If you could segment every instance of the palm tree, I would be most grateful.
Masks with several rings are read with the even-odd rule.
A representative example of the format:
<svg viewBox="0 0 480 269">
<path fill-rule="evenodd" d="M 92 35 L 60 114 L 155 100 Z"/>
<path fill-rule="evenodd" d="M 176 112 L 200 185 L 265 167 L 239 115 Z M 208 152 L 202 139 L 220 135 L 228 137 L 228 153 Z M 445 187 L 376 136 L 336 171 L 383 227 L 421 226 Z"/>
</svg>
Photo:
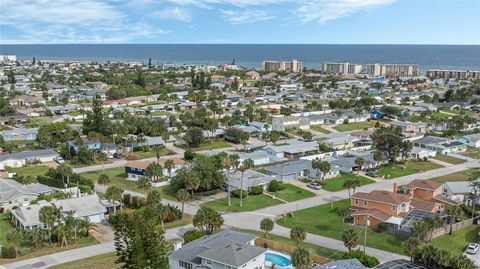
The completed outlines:
<svg viewBox="0 0 480 269">
<path fill-rule="evenodd" d="M 269 237 L 268 236 L 268 233 L 273 230 L 274 226 L 274 221 L 269 218 L 265 218 L 261 220 L 260 225 L 260 229 L 264 231 L 265 233 L 265 238 Z"/>
<path fill-rule="evenodd" d="M 453 224 L 459 219 L 463 218 L 464 214 L 463 209 L 458 205 L 451 205 L 447 210 L 447 214 L 450 215 L 450 227 L 449 234 L 451 235 L 453 231 Z"/>
<path fill-rule="evenodd" d="M 411 261 L 413 260 L 413 258 L 418 251 L 418 250 L 420 243 L 418 239 L 414 237 L 410 237 L 412 238 L 409 238 L 405 241 L 402 243 L 403 251 L 405 254 L 409 256 Z"/>
<path fill-rule="evenodd" d="M 157 189 L 153 189 L 149 191 L 147 195 L 147 204 L 156 206 L 157 205 L 161 205 L 161 200 L 162 200 L 161 196 L 162 196 L 160 191 Z"/>
<path fill-rule="evenodd" d="M 233 167 L 234 163 L 233 155 L 230 155 L 222 159 L 222 164 L 225 170 L 226 168 L 227 172 L 227 183 L 228 201 L 228 205 L 231 206 L 231 198 L 230 183 L 230 179 L 229 175 L 230 173 L 230 169 Z"/>
<path fill-rule="evenodd" d="M 472 218 L 474 218 L 475 214 L 475 208 L 477 201 L 478 198 L 480 194 L 480 181 L 478 180 L 474 180 L 476 181 L 471 182 L 470 186 L 472 187 L 472 193 L 471 197 L 472 203 Z"/>
<path fill-rule="evenodd" d="M 319 176 L 320 172 L 320 163 L 321 161 L 318 157 L 316 158 L 313 160 L 312 159 L 312 163 L 311 165 L 313 169 L 316 169 L 317 173 L 317 177 Z"/>
<path fill-rule="evenodd" d="M 62 180 L 65 186 L 68 186 L 69 180 L 69 179 L 72 174 L 73 173 L 72 168 L 65 164 L 60 164 L 56 169 L 58 173 L 60 173 L 62 177 Z"/>
<path fill-rule="evenodd" d="M 365 162 L 365 160 L 361 157 L 359 157 L 355 159 L 355 164 L 358 168 L 357 172 L 360 172 L 361 171 L 363 166 Z"/>
<path fill-rule="evenodd" d="M 375 151 L 373 156 L 374 162 L 375 160 L 377 167 L 378 165 L 378 163 L 382 161 L 383 161 L 384 155 L 383 157 L 383 153 L 379 151 Z"/>
<path fill-rule="evenodd" d="M 70 237 L 70 232 L 66 224 L 62 223 L 58 225 L 57 225 L 55 229 L 55 233 L 56 233 L 58 239 L 60 239 L 60 245 L 62 249 L 63 247 L 63 243 L 68 249 L 68 240 Z"/>
<path fill-rule="evenodd" d="M 344 180 L 343 187 L 346 188 L 348 191 L 349 198 L 351 195 L 351 190 L 353 187 L 354 183 L 352 179 L 349 179 L 345 181 Z"/>
<path fill-rule="evenodd" d="M 150 178 L 146 177 L 141 177 L 137 182 L 137 187 L 142 190 L 144 194 L 151 188 L 151 182 Z"/>
<path fill-rule="evenodd" d="M 322 174 L 322 179 L 324 179 L 326 174 L 330 172 L 331 168 L 331 166 L 329 162 L 325 161 L 321 161 L 319 164 L 320 171 L 322 171 L 323 175 Z"/>
<path fill-rule="evenodd" d="M 144 176 L 149 178 L 151 182 L 152 181 L 158 181 L 163 175 L 163 169 L 161 165 L 157 162 L 153 162 L 149 164 L 145 170 Z"/>
<path fill-rule="evenodd" d="M 102 163 L 102 172 L 104 175 L 105 171 L 105 163 L 108 159 L 107 155 L 103 153 L 97 155 L 97 160 L 101 161 Z"/>
<path fill-rule="evenodd" d="M 112 186 L 108 187 L 105 193 L 105 198 L 109 199 L 112 203 L 112 204 L 114 211 L 114 215 L 116 212 L 116 207 L 114 202 L 116 201 L 120 202 L 120 210 L 122 210 L 122 199 L 124 190 L 121 188 L 117 186 Z"/>
<path fill-rule="evenodd" d="M 89 236 L 89 231 L 97 226 L 93 223 L 87 218 L 88 219 L 81 220 L 79 224 L 79 232 L 83 232 L 86 238 L 87 237 Z"/>
<path fill-rule="evenodd" d="M 172 176 L 172 171 L 175 166 L 175 164 L 173 160 L 171 159 L 167 159 L 164 164 L 164 167 L 168 172 L 170 179 Z"/>
<path fill-rule="evenodd" d="M 54 225 L 57 220 L 57 210 L 55 206 L 44 206 L 40 208 L 39 213 L 39 218 L 40 222 L 44 224 L 47 228 L 49 237 L 50 245 L 52 245 L 52 232 Z"/>
<path fill-rule="evenodd" d="M 297 227 L 293 227 L 290 232 L 290 238 L 296 242 L 298 248 L 299 243 L 305 240 L 306 238 L 306 232 L 304 228 L 296 226 Z"/>
<path fill-rule="evenodd" d="M 341 217 L 342 221 L 342 227 L 344 226 L 345 218 L 349 215 L 350 211 L 349 207 L 340 207 L 338 208 L 337 209 L 337 214 Z"/>
<path fill-rule="evenodd" d="M 102 184 L 106 190 L 106 186 L 111 182 L 110 178 L 107 174 L 103 173 L 99 176 L 99 177 L 97 181 L 98 184 Z"/>
<path fill-rule="evenodd" d="M 18 254 L 18 247 L 23 240 L 24 233 L 20 230 L 14 229 L 12 230 L 6 234 L 6 239 L 9 243 L 13 245 L 15 250 L 15 255 L 17 258 Z"/>
<path fill-rule="evenodd" d="M 179 189 L 176 195 L 176 197 L 177 201 L 182 203 L 182 217 L 183 219 L 184 210 L 184 206 L 185 202 L 186 202 L 190 199 L 190 195 L 187 190 L 183 189 Z"/>
<path fill-rule="evenodd" d="M 349 252 L 358 245 L 358 241 L 357 234 L 354 229 L 346 229 L 348 230 L 344 230 L 341 236 L 341 240 L 343 241 L 345 247 L 347 248 Z"/>
<path fill-rule="evenodd" d="M 243 207 L 243 182 L 244 172 L 249 169 L 254 167 L 254 163 L 252 159 L 248 158 L 249 159 L 244 160 L 242 164 L 239 169 L 240 173 L 241 171 L 240 189 L 240 207 Z"/>
<path fill-rule="evenodd" d="M 185 181 L 185 183 L 184 184 L 186 189 L 190 191 L 191 191 L 191 197 L 194 198 L 194 191 L 198 189 L 199 188 L 201 183 L 199 179 L 196 177 L 192 175 Z"/>
<path fill-rule="evenodd" d="M 161 155 L 163 148 L 164 150 L 164 148 L 163 144 L 162 146 L 156 146 L 152 149 L 154 150 L 157 161 L 158 163 L 160 160 Z"/>
<path fill-rule="evenodd" d="M 298 248 L 293 252 L 291 257 L 292 263 L 293 266 L 298 269 L 307 269 L 311 268 L 311 263 L 310 252 L 304 248 L 300 247 L 301 248 Z"/>
</svg>

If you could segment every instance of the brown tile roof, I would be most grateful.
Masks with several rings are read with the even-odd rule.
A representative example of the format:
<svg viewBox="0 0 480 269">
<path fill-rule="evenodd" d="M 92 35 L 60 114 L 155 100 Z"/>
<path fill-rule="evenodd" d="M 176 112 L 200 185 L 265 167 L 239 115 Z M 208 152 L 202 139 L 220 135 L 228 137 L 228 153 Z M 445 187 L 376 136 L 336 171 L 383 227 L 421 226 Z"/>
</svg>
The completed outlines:
<svg viewBox="0 0 480 269">
<path fill-rule="evenodd" d="M 145 161 L 137 160 L 135 161 L 130 161 L 126 163 L 125 167 L 130 167 L 140 169 L 146 169 L 151 162 Z M 173 160 L 175 165 L 179 165 L 184 163 L 185 162 L 181 159 L 177 158 L 171 158 L 171 160 Z M 158 163 L 163 167 L 165 165 L 165 161 L 168 159 L 160 159 Z"/>
<path fill-rule="evenodd" d="M 436 204 L 433 202 L 423 200 L 416 197 L 415 197 L 411 199 L 410 206 L 416 209 L 424 211 L 433 212 L 434 209 Z"/>
<path fill-rule="evenodd" d="M 392 215 L 386 213 L 380 210 L 374 209 L 361 209 L 356 211 L 351 214 L 353 216 L 363 216 L 367 215 L 375 218 L 384 222 L 389 219 Z"/>
<path fill-rule="evenodd" d="M 385 191 L 375 190 L 368 193 L 362 192 L 358 192 L 352 195 L 353 198 L 357 198 L 365 200 L 373 201 L 382 203 L 393 204 L 398 205 L 409 201 L 410 197 L 409 195 L 403 194 L 394 193 L 389 191 Z"/>
<path fill-rule="evenodd" d="M 405 185 L 406 188 L 411 189 L 419 188 L 429 190 L 435 190 L 441 187 L 442 184 L 437 182 L 427 180 L 417 179 L 416 179 Z"/>
</svg>

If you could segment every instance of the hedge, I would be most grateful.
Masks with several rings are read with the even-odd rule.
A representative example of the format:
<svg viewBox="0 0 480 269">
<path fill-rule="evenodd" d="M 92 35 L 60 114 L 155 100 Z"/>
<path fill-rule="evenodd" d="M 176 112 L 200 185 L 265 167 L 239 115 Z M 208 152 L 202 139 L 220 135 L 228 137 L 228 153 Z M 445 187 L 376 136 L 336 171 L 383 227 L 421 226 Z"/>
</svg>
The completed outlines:
<svg viewBox="0 0 480 269">
<path fill-rule="evenodd" d="M 254 186 L 250 188 L 250 195 L 258 195 L 263 193 L 263 187 L 261 186 Z"/>
<path fill-rule="evenodd" d="M 235 197 L 240 198 L 240 189 L 237 189 L 233 191 L 230 193 Z M 246 198 L 247 196 L 247 191 L 243 191 L 242 196 L 242 198 Z"/>
</svg>

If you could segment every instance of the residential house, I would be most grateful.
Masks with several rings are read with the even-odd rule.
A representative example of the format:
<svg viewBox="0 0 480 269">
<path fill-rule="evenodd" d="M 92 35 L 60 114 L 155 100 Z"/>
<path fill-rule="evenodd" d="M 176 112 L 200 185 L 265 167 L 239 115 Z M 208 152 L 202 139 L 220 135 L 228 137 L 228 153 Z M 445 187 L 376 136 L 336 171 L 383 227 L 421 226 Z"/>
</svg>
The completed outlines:
<svg viewBox="0 0 480 269">
<path fill-rule="evenodd" d="M 447 182 L 443 183 L 442 188 L 442 195 L 443 195 L 454 201 L 458 203 L 466 203 L 467 205 L 471 205 L 471 200 L 470 196 L 474 191 L 472 184 L 472 181 L 450 181 L 452 182 Z"/>
<path fill-rule="evenodd" d="M 63 213 L 74 211 L 73 216 L 78 219 L 88 220 L 93 223 L 100 223 L 106 219 L 107 208 L 106 207 L 107 201 L 103 201 L 95 194 L 80 197 L 76 197 L 65 199 L 54 200 L 50 202 L 40 201 L 37 204 L 22 206 L 11 211 L 14 222 L 16 227 L 25 230 L 36 228 L 45 228 L 45 225 L 40 221 L 39 216 L 40 209 L 45 206 L 56 206 L 57 208 L 61 208 Z"/>
<path fill-rule="evenodd" d="M 251 159 L 254 163 L 255 166 L 266 165 L 270 164 L 287 160 L 286 158 L 279 157 L 271 155 L 264 151 L 258 150 L 260 151 L 256 151 L 249 153 L 245 153 L 239 154 L 239 162 L 242 163 L 247 159 Z"/>
<path fill-rule="evenodd" d="M 405 193 L 410 195 L 423 201 L 427 201 L 435 203 L 435 206 L 432 211 L 444 212 L 449 206 L 456 204 L 453 200 L 442 194 L 442 184 L 434 181 L 417 179 L 412 181 L 404 186 Z"/>
<path fill-rule="evenodd" d="M 273 117 L 272 120 L 272 129 L 276 131 L 284 131 L 289 128 L 298 128 L 304 130 L 310 129 L 310 122 L 307 118 L 301 117 L 285 116 L 283 117 Z"/>
<path fill-rule="evenodd" d="M 312 168 L 312 161 L 310 160 L 299 159 L 286 162 L 279 165 L 264 168 L 267 174 L 279 180 L 284 181 L 295 180 L 305 178 L 326 179 L 336 177 L 340 175 L 340 171 L 337 166 L 332 166 L 328 173 L 324 173 L 316 169 Z"/>
<path fill-rule="evenodd" d="M 477 134 L 465 135 L 455 137 L 455 139 L 467 145 L 467 146 L 480 148 L 480 135 L 478 132 Z"/>
<path fill-rule="evenodd" d="M 329 133 L 331 134 L 327 134 L 323 137 L 326 139 L 320 141 L 320 143 L 324 144 L 329 148 L 331 148 L 335 150 L 342 150 L 349 149 L 355 147 L 356 142 L 360 141 L 361 139 L 360 137 L 354 136 L 350 134 L 338 133 Z"/>
<path fill-rule="evenodd" d="M 1 131 L 1 135 L 3 136 L 4 141 L 32 141 L 36 140 L 38 132 L 38 128 L 16 128 L 14 129 Z"/>
<path fill-rule="evenodd" d="M 222 268 L 235 269 L 264 269 L 265 255 L 266 249 L 255 247 L 254 242 L 257 236 L 243 233 L 231 230 L 224 230 L 212 235 L 207 235 L 186 244 L 174 251 L 169 256 L 169 269 L 218 269 Z"/>
<path fill-rule="evenodd" d="M 319 265 L 312 268 L 313 269 L 364 269 L 368 268 L 364 266 L 359 260 L 355 259 L 340 259 L 342 260 L 338 260 Z"/>
<path fill-rule="evenodd" d="M 228 188 L 228 185 L 226 189 L 231 191 L 239 189 L 243 189 L 245 191 L 249 192 L 252 187 L 262 187 L 264 191 L 267 191 L 269 185 L 272 180 L 275 180 L 275 178 L 265 174 L 256 171 L 251 169 L 249 169 L 243 172 L 243 183 L 242 180 L 242 173 L 239 171 L 228 171 L 224 173 L 227 179 L 228 184 L 229 184 L 230 188 Z"/>
<path fill-rule="evenodd" d="M 362 152 L 348 151 L 346 154 L 337 156 L 332 160 L 330 162 L 332 166 L 338 167 L 341 172 L 347 173 L 351 173 L 356 170 L 366 170 L 375 168 L 383 164 L 388 163 L 388 159 L 387 161 L 385 157 L 382 161 L 374 161 L 374 152 Z M 364 164 L 360 167 L 356 164 L 356 160 L 361 157 L 364 161 Z"/>
<path fill-rule="evenodd" d="M 150 162 L 138 160 L 134 161 L 130 161 L 125 164 L 125 174 L 127 175 L 127 179 L 129 180 L 138 181 L 140 178 L 144 176 L 145 170 L 151 162 Z M 185 162 L 182 160 L 178 158 L 173 158 L 169 160 L 171 160 L 174 162 L 174 166 L 170 172 L 166 169 L 164 167 L 165 165 L 165 161 L 168 159 L 161 159 L 157 162 L 163 167 L 163 172 L 164 176 L 175 176 L 175 174 L 176 170 L 180 168 Z"/>
<path fill-rule="evenodd" d="M 448 138 L 429 136 L 424 137 L 413 141 L 413 146 L 433 150 L 440 154 L 459 153 L 466 151 L 467 145 L 457 140 L 453 140 Z"/>
<path fill-rule="evenodd" d="M 437 154 L 438 153 L 434 150 L 430 150 L 425 148 L 416 147 L 412 147 L 412 149 L 410 152 L 410 154 L 411 158 L 416 159 L 432 158 L 436 156 Z"/>
<path fill-rule="evenodd" d="M 36 199 L 41 194 L 48 194 L 56 191 L 56 188 L 54 188 L 38 183 L 29 184 L 25 185 L 11 179 L 0 179 L 0 214 L 7 210 L 11 210 L 15 207 L 19 207 L 24 205 L 28 205 L 31 201 Z"/>
<path fill-rule="evenodd" d="M 4 171 L 6 167 L 18 168 L 31 163 L 38 161 L 42 163 L 54 161 L 59 155 L 52 149 L 44 149 L 42 150 L 37 150 L 20 152 L 7 154 L 0 154 L 0 170 Z"/>
<path fill-rule="evenodd" d="M 388 124 L 392 127 L 397 127 L 401 128 L 402 131 L 402 135 L 408 138 L 414 137 L 423 136 L 427 130 L 427 124 L 422 122 L 417 122 L 415 123 L 411 122 L 397 121 L 393 121 Z"/>
<path fill-rule="evenodd" d="M 271 145 L 264 148 L 266 152 L 277 157 L 295 158 L 297 157 L 315 154 L 319 152 L 319 149 L 316 141 L 308 141 L 292 140 L 288 140 L 288 145 L 278 145 L 280 146 Z"/>
</svg>

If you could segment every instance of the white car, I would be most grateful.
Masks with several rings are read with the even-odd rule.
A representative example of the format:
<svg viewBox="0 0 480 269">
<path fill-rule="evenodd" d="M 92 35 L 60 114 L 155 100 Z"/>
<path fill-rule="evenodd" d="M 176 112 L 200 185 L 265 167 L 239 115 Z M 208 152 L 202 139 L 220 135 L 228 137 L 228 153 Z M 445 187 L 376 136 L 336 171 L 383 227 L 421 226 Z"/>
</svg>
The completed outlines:
<svg viewBox="0 0 480 269">
<path fill-rule="evenodd" d="M 480 246 L 479 244 L 475 243 L 470 243 L 466 250 L 465 251 L 466 253 L 471 254 L 475 254 L 477 253 Z"/>
<path fill-rule="evenodd" d="M 57 157 L 56 160 L 56 162 L 60 164 L 64 164 L 65 162 L 63 158 L 61 157 Z"/>
</svg>

